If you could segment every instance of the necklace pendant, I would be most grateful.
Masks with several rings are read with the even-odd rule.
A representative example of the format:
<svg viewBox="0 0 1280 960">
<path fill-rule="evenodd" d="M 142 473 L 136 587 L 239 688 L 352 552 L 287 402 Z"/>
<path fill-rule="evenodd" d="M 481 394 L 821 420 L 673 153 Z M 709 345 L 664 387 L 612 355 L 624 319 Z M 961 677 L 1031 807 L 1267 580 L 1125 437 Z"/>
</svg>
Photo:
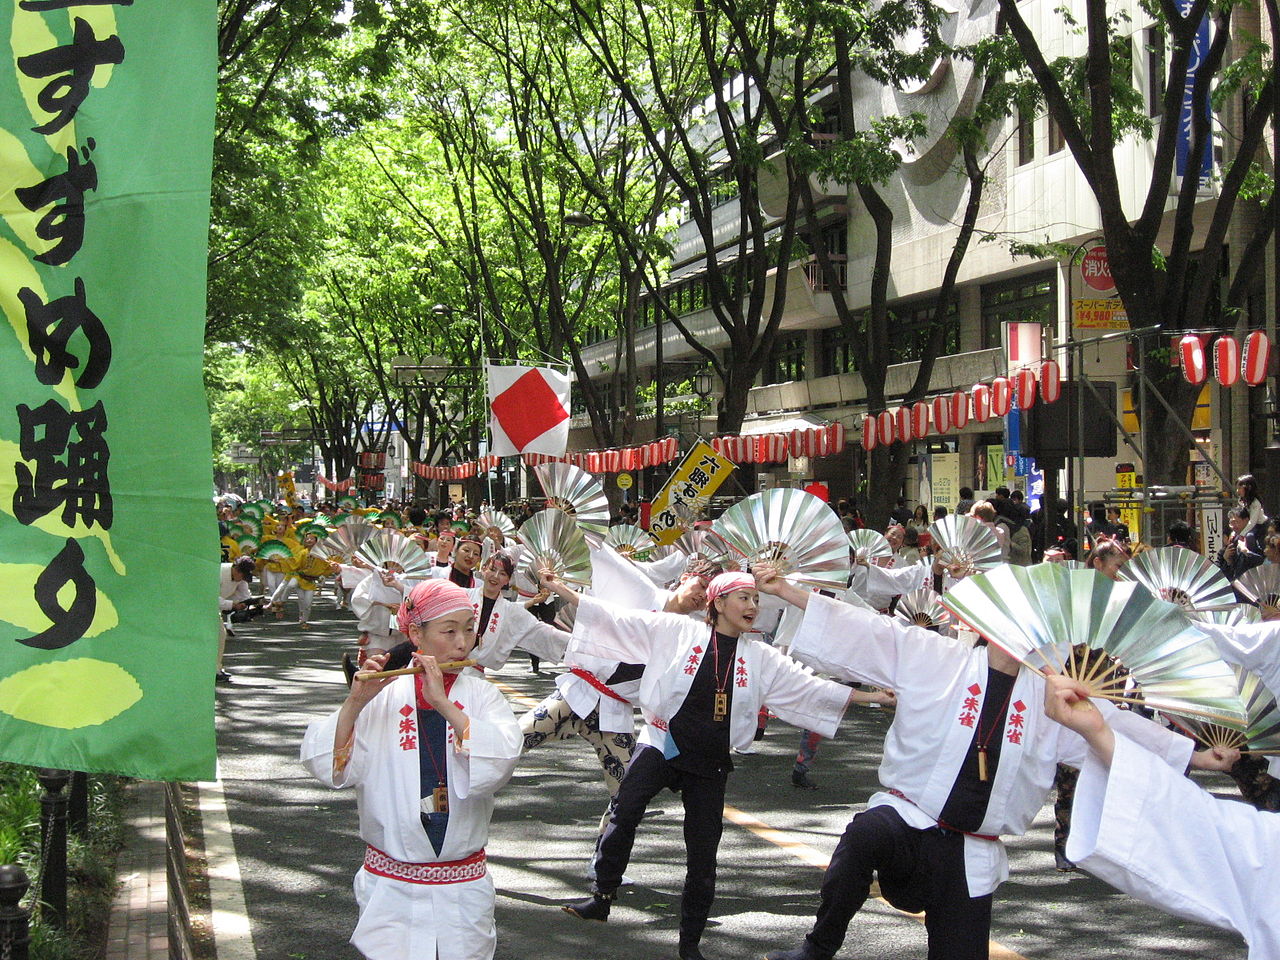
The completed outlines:
<svg viewBox="0 0 1280 960">
<path fill-rule="evenodd" d="M 721 692 L 716 692 L 714 696 L 713 717 L 713 721 L 723 721 L 727 715 L 728 707 L 728 697 L 727 693 Z"/>
<path fill-rule="evenodd" d="M 977 752 L 978 779 L 983 782 L 988 781 L 987 758 L 987 754 L 985 746 L 979 746 Z"/>
<path fill-rule="evenodd" d="M 442 783 L 432 791 L 433 812 L 440 813 L 448 813 L 449 809 L 448 789 L 446 785 Z"/>
</svg>

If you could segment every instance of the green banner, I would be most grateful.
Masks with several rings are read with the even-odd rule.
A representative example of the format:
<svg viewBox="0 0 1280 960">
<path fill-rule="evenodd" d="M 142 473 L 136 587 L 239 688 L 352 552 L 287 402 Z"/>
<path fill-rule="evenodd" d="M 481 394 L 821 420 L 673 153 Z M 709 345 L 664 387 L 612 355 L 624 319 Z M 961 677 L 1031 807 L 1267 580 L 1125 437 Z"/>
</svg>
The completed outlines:
<svg viewBox="0 0 1280 960">
<path fill-rule="evenodd" d="M 209 425 L 202 384 L 205 273 L 215 86 L 215 8 L 212 0 L 2 0 L 9 55 L 0 77 L 0 238 L 0 365 L 0 760 L 157 779 L 210 779 L 214 773 L 213 684 L 217 621 L 217 533 L 212 509 Z"/>
</svg>

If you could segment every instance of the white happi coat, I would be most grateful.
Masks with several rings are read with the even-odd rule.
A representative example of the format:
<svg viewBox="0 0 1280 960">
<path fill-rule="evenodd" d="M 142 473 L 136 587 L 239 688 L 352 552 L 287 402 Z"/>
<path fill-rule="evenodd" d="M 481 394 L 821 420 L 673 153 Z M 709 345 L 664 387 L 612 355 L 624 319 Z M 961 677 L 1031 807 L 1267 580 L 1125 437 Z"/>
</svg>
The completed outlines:
<svg viewBox="0 0 1280 960">
<path fill-rule="evenodd" d="M 1214 640 L 1222 657 L 1226 662 L 1240 666 L 1256 674 L 1264 685 L 1276 698 L 1280 699 L 1280 621 L 1266 621 L 1252 624 L 1240 624 L 1232 626 L 1197 622 L 1195 626 Z M 1269 775 L 1280 779 L 1280 756 L 1271 756 L 1269 760 Z"/>
<path fill-rule="evenodd" d="M 649 580 L 659 587 L 663 587 L 679 578 L 682 574 L 689 560 L 689 556 L 680 551 L 676 551 L 663 559 L 654 561 L 636 561 L 635 565 Z"/>
<path fill-rule="evenodd" d="M 535 618 L 522 604 L 499 597 L 495 602 L 484 633 L 478 636 L 477 643 L 471 655 L 485 669 L 497 669 L 505 664 L 517 646 L 544 660 L 561 662 L 570 634 Z M 484 598 L 482 585 L 467 590 L 475 612 L 477 629 Z"/>
<path fill-rule="evenodd" d="M 374 575 L 370 569 L 349 564 L 340 564 L 339 583 L 342 588 L 350 590 L 354 589 L 365 579 Z"/>
<path fill-rule="evenodd" d="M 790 654 L 822 673 L 894 689 L 899 701 L 886 740 L 878 777 L 885 791 L 896 790 L 909 800 L 884 791 L 872 795 L 867 806 L 892 805 L 908 825 L 922 830 L 935 826 L 966 756 L 985 697 L 988 668 L 987 650 L 819 595 L 810 596 L 804 620 Z M 974 833 L 987 836 L 1020 835 L 1026 831 L 1051 790 L 1058 761 L 1079 766 L 1088 750 L 1082 738 L 1043 716 L 1044 679 L 1032 670 L 1020 670 L 1011 692 L 1001 750 L 986 815 Z M 1114 726 L 1148 745 L 1180 773 L 1191 759 L 1193 741 L 1103 701 L 1097 704 Z M 1009 874 L 1004 844 L 968 834 L 965 839 L 966 877 L 971 898 L 990 894 Z"/>
<path fill-rule="evenodd" d="M 399 604 L 403 599 L 403 594 L 398 588 L 385 586 L 375 570 L 357 585 L 351 597 L 351 608 L 357 619 L 357 628 L 375 637 L 386 639 L 390 637 L 393 629 L 392 622 L 394 614 L 385 604 Z"/>
<path fill-rule="evenodd" d="M 454 682 L 449 695 L 471 720 L 468 746 L 462 753 L 453 748 L 453 729 L 448 729 L 447 764 L 449 819 L 442 850 L 437 855 L 420 822 L 421 787 L 414 676 L 398 677 L 374 698 L 357 717 L 353 748 L 345 771 L 334 773 L 333 748 L 338 712 L 310 724 L 303 740 L 300 758 L 311 774 L 330 788 L 355 787 L 361 838 L 371 846 L 404 863 L 456 862 L 485 848 L 496 791 L 510 778 L 523 741 L 508 702 L 494 686 L 478 676 L 462 674 Z M 373 874 L 360 867 L 353 883 L 361 915 L 350 942 L 369 958 L 383 960 L 491 960 L 495 950 L 494 887 L 490 875 L 459 883 L 419 884 Z"/>
<path fill-rule="evenodd" d="M 566 655 L 571 659 L 580 652 L 646 664 L 637 699 L 646 723 L 639 741 L 663 750 L 668 744 L 668 725 L 686 699 L 703 656 L 708 654 L 711 627 L 681 615 L 624 609 L 594 598 L 584 597 L 580 602 L 573 636 Z M 766 704 L 780 719 L 829 738 L 834 735 L 850 696 L 846 687 L 818 677 L 772 647 L 743 635 L 738 641 L 729 719 L 731 747 L 747 750 L 756 732 L 759 708 Z"/>
<path fill-rule="evenodd" d="M 1118 734 L 1110 772 L 1092 753 L 1082 768 L 1075 794 L 1071 831 L 1066 850 L 1067 857 L 1116 888 L 1173 914 L 1241 933 L 1248 943 L 1250 960 L 1280 960 L 1280 891 L 1273 874 L 1280 852 L 1280 814 L 1258 811 L 1245 803 L 1217 799 L 1168 767 L 1147 751 Z"/>
</svg>

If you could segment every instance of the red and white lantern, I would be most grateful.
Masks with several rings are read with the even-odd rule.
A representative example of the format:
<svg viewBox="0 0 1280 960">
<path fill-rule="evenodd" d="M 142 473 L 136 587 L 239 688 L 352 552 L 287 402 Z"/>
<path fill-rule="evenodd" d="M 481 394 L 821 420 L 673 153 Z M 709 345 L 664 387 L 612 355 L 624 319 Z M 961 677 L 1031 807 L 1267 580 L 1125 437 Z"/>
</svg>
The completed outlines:
<svg viewBox="0 0 1280 960">
<path fill-rule="evenodd" d="M 1017 372 L 1014 378 L 1015 394 L 1015 402 L 1018 410 L 1027 410 L 1034 405 L 1036 397 L 1036 380 L 1035 373 L 1029 368 L 1023 368 Z"/>
<path fill-rule="evenodd" d="M 824 428 L 827 442 L 827 455 L 840 454 L 844 450 L 846 443 L 846 430 L 842 421 L 834 421 Z"/>
<path fill-rule="evenodd" d="M 878 431 L 878 440 L 881 445 L 890 445 L 896 441 L 896 421 L 892 411 L 886 410 L 877 415 Z"/>
<path fill-rule="evenodd" d="M 1057 401 L 1061 394 L 1061 374 L 1059 364 L 1053 360 L 1047 360 L 1041 365 L 1039 381 L 1039 388 L 1041 400 L 1046 403 L 1052 403 Z"/>
<path fill-rule="evenodd" d="M 900 406 L 894 409 L 895 430 L 895 434 L 899 442 L 906 442 L 911 439 L 912 431 L 912 425 L 911 408 L 904 406 Z"/>
<path fill-rule="evenodd" d="M 810 430 L 802 428 L 798 428 L 791 431 L 790 436 L 790 447 L 791 455 L 797 457 L 810 456 Z"/>
<path fill-rule="evenodd" d="M 930 434 L 930 404 L 924 401 L 918 401 L 911 407 L 911 435 L 913 440 L 922 440 Z"/>
<path fill-rule="evenodd" d="M 668 437 L 663 442 L 663 453 L 665 458 L 664 462 L 668 463 L 676 459 L 679 454 L 679 441 L 674 437 Z"/>
<path fill-rule="evenodd" d="M 1234 386 L 1238 381 L 1241 373 L 1240 350 L 1238 342 L 1233 336 L 1225 335 L 1218 338 L 1215 342 L 1213 348 L 1214 375 L 1216 380 L 1224 387 Z"/>
<path fill-rule="evenodd" d="M 994 416 L 1001 418 L 1005 417 L 1012 407 L 1013 391 L 1012 381 L 1007 377 L 994 377 L 991 386 L 991 411 Z"/>
<path fill-rule="evenodd" d="M 1179 340 L 1178 349 L 1184 377 L 1191 385 L 1199 385 L 1204 383 L 1207 378 L 1207 370 L 1204 345 L 1200 337 L 1195 335 L 1186 335 Z"/>
<path fill-rule="evenodd" d="M 788 460 L 788 439 L 785 434 L 773 433 L 757 438 L 757 462 L 764 463 L 778 463 Z"/>
<path fill-rule="evenodd" d="M 935 429 L 940 434 L 948 432 L 951 428 L 950 401 L 950 396 L 937 396 L 932 401 L 932 417 Z"/>
<path fill-rule="evenodd" d="M 862 429 L 862 445 L 864 450 L 870 451 L 876 447 L 878 438 L 877 433 L 878 419 L 874 416 L 870 415 L 866 415 L 863 420 Z"/>
<path fill-rule="evenodd" d="M 968 393 L 960 389 L 951 394 L 948 402 L 951 426 L 954 430 L 962 430 L 968 423 L 970 415 L 970 397 Z"/>
<path fill-rule="evenodd" d="M 974 420 L 979 423 L 984 423 L 991 417 L 991 387 L 985 384 L 975 384 L 971 389 L 970 393 L 972 402 L 972 415 Z"/>
<path fill-rule="evenodd" d="M 1271 346 L 1267 335 L 1261 331 L 1253 331 L 1245 339 L 1241 369 L 1242 376 L 1247 386 L 1257 386 L 1265 380 L 1269 370 Z"/>
</svg>

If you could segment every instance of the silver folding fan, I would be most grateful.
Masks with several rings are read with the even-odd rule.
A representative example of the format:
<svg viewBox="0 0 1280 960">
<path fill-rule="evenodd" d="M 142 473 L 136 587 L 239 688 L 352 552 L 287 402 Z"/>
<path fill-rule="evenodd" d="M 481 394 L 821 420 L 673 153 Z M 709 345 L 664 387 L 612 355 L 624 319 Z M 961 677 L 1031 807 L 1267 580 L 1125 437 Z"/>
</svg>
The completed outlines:
<svg viewBox="0 0 1280 960">
<path fill-rule="evenodd" d="M 741 566 L 740 557 L 720 535 L 713 530 L 707 529 L 696 529 L 689 527 L 672 546 L 656 549 L 651 555 L 651 559 L 663 559 L 674 551 L 679 551 L 689 557 L 699 556 L 720 564 L 726 570 L 738 570 Z"/>
<path fill-rule="evenodd" d="M 604 542 L 625 557 L 641 559 L 654 547 L 654 542 L 651 536 L 638 526 L 627 524 L 619 524 L 609 528 Z"/>
<path fill-rule="evenodd" d="M 1220 609 L 1190 612 L 1189 616 L 1194 621 L 1206 622 L 1226 626 L 1233 626 L 1260 622 L 1262 618 L 1259 608 L 1247 603 L 1238 603 L 1228 609 Z"/>
<path fill-rule="evenodd" d="M 1186 733 L 1207 747 L 1248 749 L 1250 753 L 1257 755 L 1280 755 L 1280 713 L 1274 696 L 1256 675 L 1238 666 L 1233 666 L 1240 695 L 1246 709 L 1246 722 L 1241 726 L 1220 724 L 1189 717 L 1171 717 L 1174 723 Z"/>
<path fill-rule="evenodd" d="M 571 516 L 562 510 L 546 509 L 536 514 L 519 527 L 518 536 L 525 549 L 520 568 L 524 581 L 531 582 L 536 591 L 539 571 L 545 567 L 557 578 L 575 587 L 589 586 L 592 572 L 590 553 L 584 534 Z"/>
<path fill-rule="evenodd" d="M 1245 572 L 1234 584 L 1236 590 L 1249 601 L 1260 606 L 1280 607 L 1280 564 L 1264 563 Z"/>
<path fill-rule="evenodd" d="M 839 518 L 824 501 L 804 491 L 792 488 L 773 488 L 750 496 L 731 507 L 714 522 L 713 529 L 745 564 L 771 563 L 777 566 L 781 575 L 791 581 L 824 589 L 843 590 L 848 582 L 850 569 L 849 543 Z"/>
<path fill-rule="evenodd" d="M 376 569 L 394 569 L 408 579 L 426 579 L 434 568 L 434 556 L 424 552 L 419 544 L 392 528 L 376 528 L 376 533 L 365 541 L 356 552 L 357 556 Z M 344 530 L 350 525 L 343 525 L 339 530 Z"/>
<path fill-rule="evenodd" d="M 977 519 L 963 515 L 951 514 L 930 525 L 929 531 L 942 562 L 948 566 L 960 566 L 963 577 L 990 570 L 1002 563 L 1002 554 L 998 539 L 992 529 Z"/>
<path fill-rule="evenodd" d="M 868 562 L 893 556 L 894 552 L 886 537 L 882 534 L 874 530 L 864 528 L 852 530 L 848 534 L 848 540 L 855 562 L 864 561 Z"/>
<path fill-rule="evenodd" d="M 1007 565 L 961 581 L 943 596 L 941 603 L 961 621 L 1028 666 L 1038 670 L 1046 667 L 1080 680 L 1096 696 L 1129 703 L 1139 698 L 1148 706 L 1173 714 L 1202 717 L 1229 724 L 1244 722 L 1244 710 L 1234 673 L 1220 658 L 1213 642 L 1189 621 L 1178 606 L 1161 600 L 1136 583 L 1113 581 L 1092 570 L 1066 571 L 1052 563 L 1027 567 Z M 1136 683 L 1138 696 L 1129 688 Z"/>
<path fill-rule="evenodd" d="M 501 511 L 483 510 L 479 514 L 471 530 L 485 538 L 498 538 L 504 541 L 512 539 L 516 536 L 516 526 L 513 520 Z"/>
<path fill-rule="evenodd" d="M 607 534 L 609 522 L 609 506 L 601 483 L 596 477 L 573 465 L 561 462 L 551 462 L 535 466 L 534 471 L 543 489 L 547 506 L 561 511 L 582 527 L 584 533 L 598 545 Z"/>
<path fill-rule="evenodd" d="M 1176 546 L 1168 546 L 1147 551 L 1135 557 L 1119 569 L 1118 576 L 1123 580 L 1133 580 L 1159 598 L 1178 605 L 1188 612 L 1229 607 L 1237 602 L 1230 583 L 1214 564 L 1189 549 Z"/>
<path fill-rule="evenodd" d="M 311 549 L 312 554 L 323 559 L 331 559 L 343 563 L 349 563 L 365 543 L 379 533 L 379 529 L 362 518 L 340 524 L 327 539 L 323 540 Z"/>
<path fill-rule="evenodd" d="M 901 595 L 895 607 L 894 614 L 895 618 L 910 625 L 928 628 L 948 626 L 951 620 L 951 613 L 940 603 L 940 595 L 930 587 L 923 587 Z"/>
</svg>

